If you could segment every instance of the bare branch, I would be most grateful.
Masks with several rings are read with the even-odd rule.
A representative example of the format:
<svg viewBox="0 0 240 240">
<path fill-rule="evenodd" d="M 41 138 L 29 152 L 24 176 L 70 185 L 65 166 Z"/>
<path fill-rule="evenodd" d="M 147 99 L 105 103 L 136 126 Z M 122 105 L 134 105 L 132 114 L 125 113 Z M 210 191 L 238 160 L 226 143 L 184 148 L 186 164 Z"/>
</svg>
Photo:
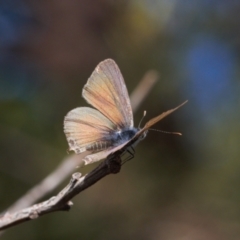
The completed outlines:
<svg viewBox="0 0 240 240">
<path fill-rule="evenodd" d="M 73 174 L 71 179 L 69 183 L 63 190 L 59 192 L 57 196 L 52 197 L 48 200 L 34 205 L 28 208 L 23 209 L 14 213 L 5 213 L 0 219 L 0 230 L 6 229 L 12 226 L 14 226 L 23 222 L 35 219 L 41 216 L 52 212 L 59 211 L 65 211 L 69 210 L 73 204 L 70 200 L 75 196 L 101 179 L 109 174 L 115 174 L 119 172 L 121 168 L 121 151 L 120 151 L 110 156 L 104 161 L 96 168 L 85 176 L 81 177 L 81 173 L 78 172 Z"/>
<path fill-rule="evenodd" d="M 136 112 L 143 101 L 149 93 L 150 91 L 156 83 L 159 77 L 159 75 L 157 71 L 153 70 L 148 70 L 150 71 L 146 72 L 144 76 L 132 93 L 130 99 L 133 112 Z"/>
<path fill-rule="evenodd" d="M 45 195 L 53 190 L 63 181 L 68 177 L 76 166 L 82 167 L 83 163 L 82 159 L 90 153 L 86 153 L 78 155 L 72 155 L 68 157 L 51 173 L 42 181 L 27 192 L 27 193 L 14 203 L 0 219 L 0 229 L 5 229 L 16 224 L 33 219 L 50 212 L 70 209 L 71 205 L 68 201 L 83 190 L 110 173 L 115 173 L 119 171 L 117 165 L 115 171 L 112 167 L 115 163 L 119 162 L 119 155 L 115 154 L 106 160 L 90 173 L 79 179 L 75 177 L 79 175 L 74 174 L 69 184 L 56 196 L 46 201 L 32 206 L 33 207 L 25 208 L 36 202 Z M 130 98 L 132 104 L 133 112 L 135 112 L 156 82 L 158 75 L 156 71 L 148 71 L 133 92 Z M 10 212 L 16 212 L 11 215 Z"/>
<path fill-rule="evenodd" d="M 73 169 L 77 166 L 81 167 L 81 164 L 83 164 L 82 159 L 84 157 L 88 154 L 86 153 L 79 155 L 72 155 L 63 160 L 61 164 L 49 175 L 38 184 L 36 185 L 31 189 L 23 196 L 19 199 L 11 206 L 9 207 L 7 211 L 10 212 L 16 211 L 20 209 L 31 205 L 50 192 L 54 189 L 68 176 L 72 173 Z"/>
</svg>

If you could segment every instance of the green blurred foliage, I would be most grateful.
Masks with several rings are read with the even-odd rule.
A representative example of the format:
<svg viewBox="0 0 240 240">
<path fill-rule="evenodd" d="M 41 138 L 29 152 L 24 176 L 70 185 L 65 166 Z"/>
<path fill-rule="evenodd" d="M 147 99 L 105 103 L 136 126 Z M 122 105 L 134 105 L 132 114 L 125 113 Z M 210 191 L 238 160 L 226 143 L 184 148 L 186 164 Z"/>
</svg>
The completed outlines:
<svg viewBox="0 0 240 240">
<path fill-rule="evenodd" d="M 239 113 L 240 99 L 239 70 L 240 58 L 239 50 L 240 36 L 239 1 L 209 0 L 199 1 L 149 1 L 112 1 L 108 0 L 92 1 L 11 1 L 0 4 L 0 151 L 1 155 L 0 168 L 0 206 L 3 211 L 29 189 L 40 181 L 56 167 L 66 156 L 67 143 L 63 131 L 63 119 L 67 112 L 75 107 L 87 105 L 81 96 L 81 90 L 96 65 L 105 58 L 113 58 L 118 64 L 123 74 L 130 94 L 146 71 L 153 69 L 159 71 L 161 78 L 135 116 L 135 125 L 141 118 L 143 110 L 147 110 L 146 120 L 189 99 L 188 104 L 155 126 L 155 128 L 168 131 L 179 131 L 183 133 L 182 137 L 152 132 L 136 149 L 135 159 L 124 165 L 120 174 L 107 177 L 76 197 L 71 211 L 54 213 L 9 229 L 1 238 L 8 240 L 13 239 L 159 239 L 167 240 L 174 239 L 240 239 L 240 153 L 239 142 L 240 128 Z M 50 195 L 55 195 L 60 188 Z"/>
</svg>

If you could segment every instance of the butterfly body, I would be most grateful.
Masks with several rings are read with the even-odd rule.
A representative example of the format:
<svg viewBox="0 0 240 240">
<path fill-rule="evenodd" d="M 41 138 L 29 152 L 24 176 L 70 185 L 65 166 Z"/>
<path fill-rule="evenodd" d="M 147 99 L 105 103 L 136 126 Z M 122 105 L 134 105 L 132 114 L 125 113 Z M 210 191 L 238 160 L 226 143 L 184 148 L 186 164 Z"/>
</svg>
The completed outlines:
<svg viewBox="0 0 240 240">
<path fill-rule="evenodd" d="M 124 153 L 128 147 L 134 146 L 145 137 L 149 128 L 166 116 L 171 113 L 184 104 L 184 103 L 176 108 L 168 111 L 148 121 L 142 129 L 136 128 L 133 125 L 133 115 L 130 100 L 124 80 L 120 71 L 116 63 L 111 59 L 107 59 L 99 63 L 83 88 L 82 95 L 87 102 L 95 108 L 85 107 L 79 107 L 72 110 L 65 116 L 64 123 L 64 131 L 66 135 L 69 146 L 69 150 L 73 150 L 77 154 L 87 151 L 91 152 L 83 160 L 86 165 L 103 159 L 115 152 L 121 150 L 120 152 Z"/>
<path fill-rule="evenodd" d="M 132 127 L 133 128 L 124 129 L 120 131 L 114 133 L 112 137 L 113 146 L 117 146 L 124 143 L 125 142 L 126 142 L 133 138 L 135 135 L 139 130 L 139 129 Z"/>
<path fill-rule="evenodd" d="M 135 134 L 139 131 L 139 129 L 132 127 L 134 128 L 129 128 L 118 131 L 112 132 L 107 136 L 105 140 L 96 142 L 86 147 L 86 150 L 89 151 L 93 152 L 97 152 L 111 148 L 118 146 L 128 141 L 133 138 Z"/>
</svg>

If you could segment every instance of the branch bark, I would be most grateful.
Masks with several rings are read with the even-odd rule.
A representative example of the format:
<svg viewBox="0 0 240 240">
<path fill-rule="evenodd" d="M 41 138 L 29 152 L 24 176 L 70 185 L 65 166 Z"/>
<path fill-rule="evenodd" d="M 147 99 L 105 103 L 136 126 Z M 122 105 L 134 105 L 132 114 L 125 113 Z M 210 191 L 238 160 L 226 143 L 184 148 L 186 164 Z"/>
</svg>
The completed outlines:
<svg viewBox="0 0 240 240">
<path fill-rule="evenodd" d="M 46 201 L 39 203 L 27 208 L 26 207 L 31 205 L 47 194 L 55 189 L 73 170 L 76 166 L 81 167 L 83 163 L 82 159 L 89 153 L 85 153 L 78 155 L 72 155 L 66 158 L 57 168 L 38 184 L 31 189 L 11 206 L 7 210 L 0 218 L 0 230 L 2 230 L 29 220 L 35 219 L 42 215 L 56 211 L 65 210 L 69 210 L 72 205 L 71 199 L 79 193 L 107 175 L 113 173 L 119 173 L 121 166 L 121 157 L 122 151 L 119 151 L 110 156 L 95 169 L 81 178 L 81 173 L 74 173 L 69 183 L 58 195 L 53 197 Z M 158 79 L 158 73 L 152 70 L 146 73 L 130 97 L 133 111 L 134 113 L 148 94 Z"/>
<path fill-rule="evenodd" d="M 119 172 L 121 168 L 121 156 L 122 150 L 111 155 L 97 167 L 94 170 L 82 177 L 81 178 L 81 173 L 77 172 L 73 174 L 71 179 L 68 185 L 55 196 L 50 198 L 46 201 L 36 204 L 32 206 L 13 213 L 5 213 L 0 219 L 0 231 L 8 228 L 19 224 L 23 222 L 32 220 L 49 213 L 57 211 L 65 211 L 69 210 L 73 204 L 71 201 L 72 198 L 101 179 L 109 174 L 115 174 Z"/>
</svg>

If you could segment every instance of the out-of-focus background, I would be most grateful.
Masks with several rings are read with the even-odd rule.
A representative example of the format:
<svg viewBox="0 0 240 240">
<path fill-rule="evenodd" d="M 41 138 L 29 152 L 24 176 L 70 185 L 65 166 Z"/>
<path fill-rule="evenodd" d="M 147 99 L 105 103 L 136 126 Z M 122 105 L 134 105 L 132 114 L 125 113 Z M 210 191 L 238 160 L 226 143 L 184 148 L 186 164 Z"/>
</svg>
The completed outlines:
<svg viewBox="0 0 240 240">
<path fill-rule="evenodd" d="M 76 197 L 71 211 L 54 213 L 9 229 L 1 238 L 6 240 L 17 239 L 105 239 L 138 239 L 165 240 L 192 239 L 225 240 L 240 239 L 240 67 L 240 2 L 231 0 L 155 0 L 134 0 L 130 1 L 110 0 L 88 1 L 77 0 L 47 1 L 9 0 L 0 2 L 0 180 L 0 207 L 2 212 L 33 186 L 54 170 L 66 155 L 67 144 L 63 131 L 63 119 L 67 112 L 75 107 L 87 105 L 81 96 L 82 87 L 98 63 L 103 60 L 110 57 L 117 62 L 124 76 L 130 94 L 145 73 L 150 69 L 158 70 L 161 77 L 140 108 L 135 114 L 135 125 L 139 123 L 144 109 L 148 111 L 145 121 L 158 114 L 179 104 L 188 99 L 188 104 L 156 125 L 155 128 L 167 131 L 179 131 L 183 133 L 182 137 L 154 132 L 150 132 L 145 140 L 138 145 L 134 159 L 123 166 L 120 174 L 108 176 Z M 66 182 L 43 200 L 57 193 Z"/>
</svg>

